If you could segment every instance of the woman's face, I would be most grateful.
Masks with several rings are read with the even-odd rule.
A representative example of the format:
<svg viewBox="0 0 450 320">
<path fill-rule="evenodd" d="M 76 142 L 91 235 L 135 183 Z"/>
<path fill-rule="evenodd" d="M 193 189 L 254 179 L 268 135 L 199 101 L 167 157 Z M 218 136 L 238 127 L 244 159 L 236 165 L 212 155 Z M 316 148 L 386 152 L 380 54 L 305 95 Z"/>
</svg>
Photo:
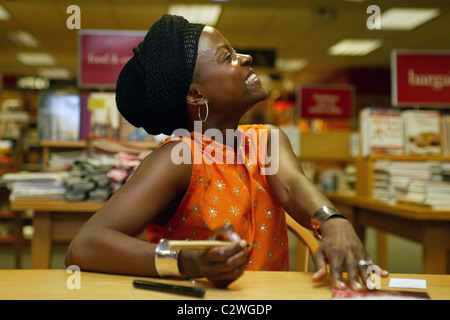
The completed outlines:
<svg viewBox="0 0 450 320">
<path fill-rule="evenodd" d="M 211 107 L 213 112 L 220 114 L 225 117 L 240 117 L 252 106 L 258 102 L 267 98 L 267 91 L 262 85 L 257 75 L 251 67 L 252 56 L 236 53 L 229 43 L 219 31 L 211 27 L 205 27 L 202 32 L 199 42 L 198 55 L 191 87 L 197 90 L 199 96 L 206 100 Z"/>
</svg>

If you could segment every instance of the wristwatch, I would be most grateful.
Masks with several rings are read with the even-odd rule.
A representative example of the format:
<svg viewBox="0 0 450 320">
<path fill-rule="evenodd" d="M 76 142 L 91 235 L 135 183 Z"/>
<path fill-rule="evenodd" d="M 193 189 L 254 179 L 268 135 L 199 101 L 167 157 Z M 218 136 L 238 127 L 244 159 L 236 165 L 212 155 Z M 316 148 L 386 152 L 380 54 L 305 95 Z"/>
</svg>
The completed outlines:
<svg viewBox="0 0 450 320">
<path fill-rule="evenodd" d="M 322 240 L 321 234 L 319 229 L 324 222 L 333 217 L 340 217 L 346 219 L 347 219 L 344 215 L 340 214 L 339 211 L 333 208 L 326 206 L 322 207 L 316 211 L 311 219 L 311 224 L 313 229 L 313 233 L 316 239 L 321 240 Z"/>
</svg>

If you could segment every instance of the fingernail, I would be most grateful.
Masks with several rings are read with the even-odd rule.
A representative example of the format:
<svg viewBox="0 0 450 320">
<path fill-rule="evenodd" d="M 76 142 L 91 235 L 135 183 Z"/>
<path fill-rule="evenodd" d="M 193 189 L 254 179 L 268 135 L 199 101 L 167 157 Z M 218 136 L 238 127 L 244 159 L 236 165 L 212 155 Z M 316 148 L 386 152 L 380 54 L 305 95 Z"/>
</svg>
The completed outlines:
<svg viewBox="0 0 450 320">
<path fill-rule="evenodd" d="M 352 285 L 353 289 L 353 290 L 358 291 L 362 290 L 362 287 L 360 283 L 355 283 Z"/>
<path fill-rule="evenodd" d="M 312 277 L 313 279 L 314 280 L 315 280 L 320 277 L 322 270 L 323 269 L 320 269 L 314 273 Z"/>
<path fill-rule="evenodd" d="M 238 234 L 234 233 L 233 232 L 230 236 L 233 241 L 239 241 L 241 239 Z"/>
<path fill-rule="evenodd" d="M 245 240 L 241 240 L 239 243 L 242 248 L 246 248 L 247 246 L 247 241 Z"/>
</svg>

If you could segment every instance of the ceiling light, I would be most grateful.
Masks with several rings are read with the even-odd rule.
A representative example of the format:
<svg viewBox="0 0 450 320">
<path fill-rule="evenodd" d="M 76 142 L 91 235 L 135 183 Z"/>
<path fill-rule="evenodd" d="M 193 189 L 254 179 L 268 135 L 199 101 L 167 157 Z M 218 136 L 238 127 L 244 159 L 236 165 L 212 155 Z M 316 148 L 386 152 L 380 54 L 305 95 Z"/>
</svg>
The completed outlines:
<svg viewBox="0 0 450 320">
<path fill-rule="evenodd" d="M 275 66 L 278 70 L 286 72 L 296 72 L 302 70 L 308 63 L 309 62 L 305 59 L 290 59 L 278 58 L 275 63 Z"/>
<path fill-rule="evenodd" d="M 9 20 L 10 18 L 10 14 L 0 3 L 0 21 L 3 20 Z"/>
<path fill-rule="evenodd" d="M 62 68 L 39 68 L 38 71 L 39 76 L 45 77 L 51 79 L 70 79 L 71 77 L 71 73 L 68 69 Z"/>
<path fill-rule="evenodd" d="M 39 42 L 33 35 L 26 31 L 16 31 L 10 33 L 9 36 L 13 41 L 21 45 L 23 45 L 29 47 L 38 47 L 40 43 Z"/>
<path fill-rule="evenodd" d="M 174 5 L 170 5 L 169 8 L 168 13 L 174 15 L 183 16 L 187 20 L 192 23 L 202 23 L 211 26 L 215 26 L 219 18 L 222 8 L 219 4 L 203 5 L 180 5 L 176 4 Z"/>
<path fill-rule="evenodd" d="M 328 49 L 328 53 L 331 55 L 357 56 L 364 56 L 382 46 L 383 44 L 382 40 L 378 39 L 344 39 L 329 48 Z"/>
<path fill-rule="evenodd" d="M 50 66 L 55 65 L 56 61 L 56 59 L 52 55 L 45 53 L 19 53 L 15 56 L 20 62 L 26 65 L 37 66 Z"/>
<path fill-rule="evenodd" d="M 390 8 L 381 14 L 381 30 L 412 30 L 425 23 L 431 20 L 440 15 L 441 11 L 436 8 Z"/>
</svg>

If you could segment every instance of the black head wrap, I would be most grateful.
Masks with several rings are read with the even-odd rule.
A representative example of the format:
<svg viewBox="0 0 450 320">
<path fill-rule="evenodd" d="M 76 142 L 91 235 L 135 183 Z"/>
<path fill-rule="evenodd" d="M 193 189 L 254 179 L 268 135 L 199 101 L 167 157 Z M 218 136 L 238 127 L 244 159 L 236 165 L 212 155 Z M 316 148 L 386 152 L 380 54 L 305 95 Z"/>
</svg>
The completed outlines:
<svg viewBox="0 0 450 320">
<path fill-rule="evenodd" d="M 137 127 L 143 127 L 149 134 L 172 134 L 173 130 L 180 128 L 186 128 L 187 124 L 186 98 L 191 83 L 197 57 L 198 43 L 204 25 L 190 23 L 181 16 L 165 15 L 153 25 L 142 42 L 133 50 L 134 56 L 126 63 L 119 76 L 116 88 L 116 101 L 119 111 L 128 122 Z"/>
</svg>

